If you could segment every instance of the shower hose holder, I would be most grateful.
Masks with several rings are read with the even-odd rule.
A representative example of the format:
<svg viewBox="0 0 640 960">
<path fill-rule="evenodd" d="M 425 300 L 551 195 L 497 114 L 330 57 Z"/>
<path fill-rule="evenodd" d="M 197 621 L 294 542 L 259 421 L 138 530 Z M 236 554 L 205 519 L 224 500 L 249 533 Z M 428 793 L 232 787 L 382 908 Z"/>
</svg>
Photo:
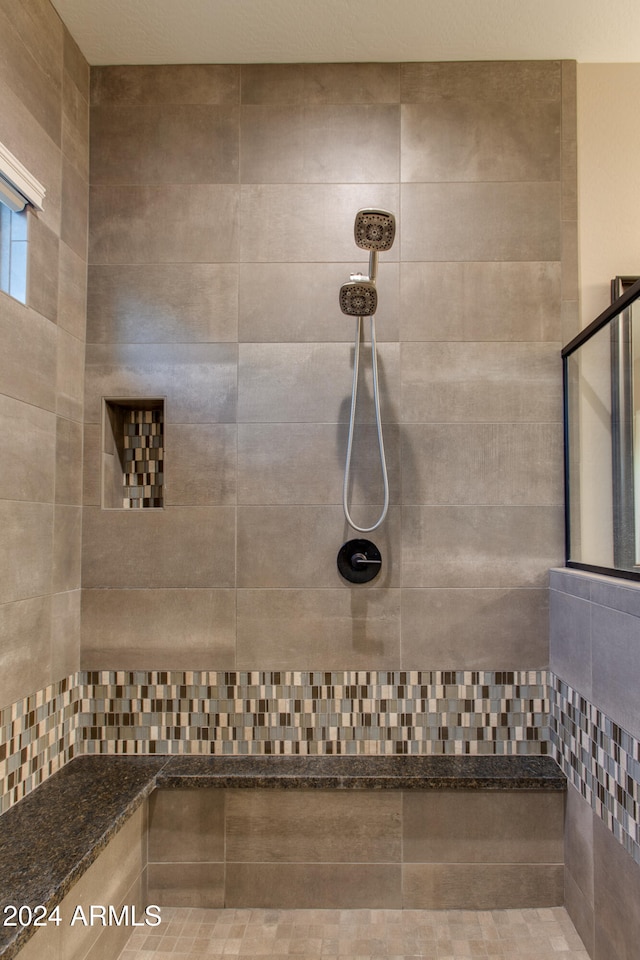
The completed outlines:
<svg viewBox="0 0 640 960">
<path fill-rule="evenodd" d="M 381 555 L 377 547 L 371 541 L 364 539 L 354 539 L 348 541 L 341 547 L 337 557 L 337 563 L 338 569 L 343 578 L 353 583 L 365 583 L 371 581 L 380 573 L 382 561 Z"/>
</svg>

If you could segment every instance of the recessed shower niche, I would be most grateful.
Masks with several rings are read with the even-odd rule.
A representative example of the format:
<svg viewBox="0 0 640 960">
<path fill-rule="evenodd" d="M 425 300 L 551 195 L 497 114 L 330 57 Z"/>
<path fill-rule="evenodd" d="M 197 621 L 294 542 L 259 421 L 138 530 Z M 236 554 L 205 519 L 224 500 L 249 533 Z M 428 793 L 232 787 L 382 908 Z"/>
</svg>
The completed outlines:
<svg viewBox="0 0 640 960">
<path fill-rule="evenodd" d="M 164 473 L 164 398 L 119 398 L 103 400 L 102 487 L 102 507 L 114 509 L 142 509 L 163 507 Z"/>
</svg>

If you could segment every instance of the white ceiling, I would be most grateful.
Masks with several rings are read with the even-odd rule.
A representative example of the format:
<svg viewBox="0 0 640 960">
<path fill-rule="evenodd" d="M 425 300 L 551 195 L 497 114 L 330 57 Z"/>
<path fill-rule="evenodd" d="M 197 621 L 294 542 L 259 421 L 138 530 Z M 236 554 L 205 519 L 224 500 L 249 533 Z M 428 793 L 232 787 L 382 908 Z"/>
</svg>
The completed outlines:
<svg viewBox="0 0 640 960">
<path fill-rule="evenodd" d="M 90 64 L 419 61 L 531 59 L 574 59 L 580 62 L 635 62 L 640 60 L 640 0 L 51 0 Z"/>
</svg>

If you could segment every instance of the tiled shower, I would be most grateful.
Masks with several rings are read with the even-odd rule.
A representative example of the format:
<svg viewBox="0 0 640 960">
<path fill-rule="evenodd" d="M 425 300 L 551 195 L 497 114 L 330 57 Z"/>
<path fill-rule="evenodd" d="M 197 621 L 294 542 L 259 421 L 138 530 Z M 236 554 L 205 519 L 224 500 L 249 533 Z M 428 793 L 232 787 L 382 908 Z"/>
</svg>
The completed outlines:
<svg viewBox="0 0 640 960">
<path fill-rule="evenodd" d="M 1 0 L 0 52 L 8 66 L 1 78 L 0 137 L 48 187 L 45 212 L 31 219 L 32 268 L 26 308 L 1 298 L 0 417 L 12 452 L 0 469 L 0 511 L 6 546 L 0 561 L 0 628 L 3 638 L 1 771 L 11 803 L 77 751 L 145 750 L 151 740 L 179 751 L 262 752 L 549 752 L 549 693 L 564 679 L 557 650 L 549 673 L 548 574 L 563 558 L 562 424 L 560 347 L 578 330 L 575 67 L 572 62 L 126 66 L 89 68 L 46 0 L 22 6 Z M 352 535 L 342 516 L 341 491 L 353 352 L 353 325 L 338 309 L 337 291 L 353 270 L 366 268 L 353 243 L 353 217 L 362 206 L 391 209 L 399 219 L 397 243 L 380 261 L 378 329 L 384 432 L 390 471 L 391 507 L 376 541 L 384 559 L 381 575 L 367 587 L 349 587 L 336 572 L 337 549 Z M 161 493 L 119 498 L 128 485 L 106 445 L 109 410 L 162 410 L 161 467 L 134 472 L 147 479 L 161 472 Z M 378 515 L 380 502 L 372 406 L 364 402 L 354 456 L 353 513 L 363 522 Z M 582 889 L 575 909 L 588 919 L 594 896 Z M 571 824 L 585 823 L 584 799 L 570 803 Z M 151 685 L 156 709 L 146 708 Z"/>
</svg>

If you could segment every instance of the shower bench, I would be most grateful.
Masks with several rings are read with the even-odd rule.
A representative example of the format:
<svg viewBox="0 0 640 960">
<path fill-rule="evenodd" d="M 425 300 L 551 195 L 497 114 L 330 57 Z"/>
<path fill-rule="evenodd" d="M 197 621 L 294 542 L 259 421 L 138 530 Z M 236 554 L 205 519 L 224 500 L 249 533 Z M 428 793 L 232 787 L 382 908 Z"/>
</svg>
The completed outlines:
<svg viewBox="0 0 640 960">
<path fill-rule="evenodd" d="M 485 757 L 104 757 L 76 758 L 0 817 L 0 957 L 9 960 L 20 952 L 21 958 L 116 957 L 135 925 L 152 932 L 158 915 L 144 912 L 143 902 L 166 906 L 280 906 L 420 908 L 454 907 L 483 908 L 482 898 L 494 898 L 491 905 L 544 906 L 562 903 L 563 877 L 562 834 L 566 778 L 551 757 Z"/>
</svg>

